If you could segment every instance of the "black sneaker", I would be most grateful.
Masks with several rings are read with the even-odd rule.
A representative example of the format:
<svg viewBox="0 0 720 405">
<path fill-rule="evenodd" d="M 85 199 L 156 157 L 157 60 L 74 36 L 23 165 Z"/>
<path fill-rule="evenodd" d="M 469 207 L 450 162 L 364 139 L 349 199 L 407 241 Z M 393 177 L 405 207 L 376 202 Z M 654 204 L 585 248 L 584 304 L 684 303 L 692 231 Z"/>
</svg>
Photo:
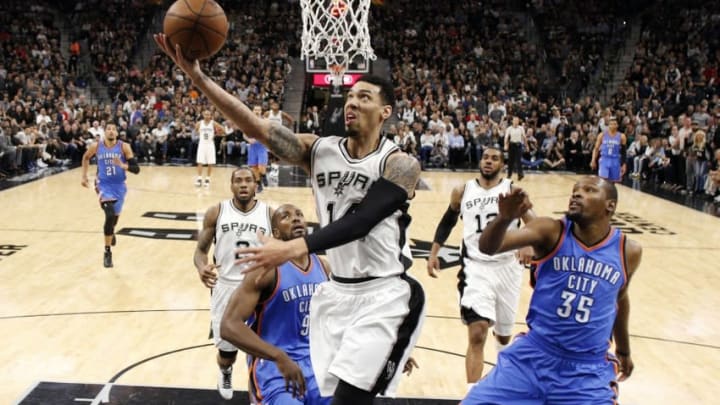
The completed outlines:
<svg viewBox="0 0 720 405">
<path fill-rule="evenodd" d="M 111 246 L 116 246 L 117 241 L 116 238 L 115 234 L 113 234 L 111 242 Z"/>
<path fill-rule="evenodd" d="M 113 266 L 112 258 L 112 254 L 110 251 L 106 251 L 104 254 L 104 258 L 103 263 L 105 268 L 112 268 Z"/>
</svg>

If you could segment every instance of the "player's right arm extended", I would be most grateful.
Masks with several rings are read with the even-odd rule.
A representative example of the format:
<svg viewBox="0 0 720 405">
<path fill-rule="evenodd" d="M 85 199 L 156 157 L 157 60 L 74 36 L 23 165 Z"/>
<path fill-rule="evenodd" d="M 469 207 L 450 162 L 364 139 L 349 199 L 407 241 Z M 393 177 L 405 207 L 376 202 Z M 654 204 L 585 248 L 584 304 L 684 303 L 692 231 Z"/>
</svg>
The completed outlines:
<svg viewBox="0 0 720 405">
<path fill-rule="evenodd" d="M 522 228 L 516 230 L 508 231 L 509 224 L 516 219 L 523 216 L 532 206 L 521 188 L 513 188 L 508 195 L 501 195 L 499 199 L 499 209 L 498 216 L 486 226 L 481 235 L 479 242 L 479 248 L 481 252 L 491 255 L 532 245 L 537 256 L 543 256 L 552 249 L 562 230 L 562 225 L 554 219 L 543 217 L 533 219 Z"/>
<path fill-rule="evenodd" d="M 603 134 L 601 134 L 603 133 L 599 134 L 597 138 L 592 152 L 591 165 L 597 165 L 598 161 L 597 161 L 601 145 L 602 144 Z"/>
<path fill-rule="evenodd" d="M 86 187 L 88 186 L 87 183 L 88 178 L 87 178 L 89 167 L 90 159 L 97 153 L 98 143 L 94 143 L 87 149 L 83 156 L 82 161 L 82 171 L 81 184 Z"/>
<path fill-rule="evenodd" d="M 219 212 L 219 205 L 214 205 L 206 211 L 203 221 L 203 227 L 198 236 L 198 240 L 193 257 L 193 261 L 202 282 L 209 288 L 213 288 L 216 281 L 216 274 L 214 270 L 214 266 L 210 264 L 208 256 L 210 248 L 213 242 L 215 234 L 215 228 Z"/>
<path fill-rule="evenodd" d="M 464 185 L 453 188 L 451 195 L 451 201 L 446 211 L 437 227 L 429 255 L 427 261 L 427 271 L 429 276 L 433 278 L 438 278 L 437 272 L 440 268 L 440 263 L 438 257 L 439 252 L 442 246 L 446 241 L 457 222 L 460 212 L 460 207 L 464 190 Z"/>
</svg>

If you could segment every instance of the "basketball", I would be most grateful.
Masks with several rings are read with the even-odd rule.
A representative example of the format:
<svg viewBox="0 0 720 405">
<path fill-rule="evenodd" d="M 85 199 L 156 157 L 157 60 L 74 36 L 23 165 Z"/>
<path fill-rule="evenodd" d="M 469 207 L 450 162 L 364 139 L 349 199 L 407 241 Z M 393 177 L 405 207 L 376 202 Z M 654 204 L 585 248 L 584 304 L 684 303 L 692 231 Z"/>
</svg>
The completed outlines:
<svg viewBox="0 0 720 405">
<path fill-rule="evenodd" d="M 177 0 L 169 8 L 164 18 L 163 31 L 172 47 L 179 44 L 185 57 L 191 60 L 209 58 L 221 49 L 225 42 L 229 28 L 226 14 L 220 5 L 213 0 Z"/>
</svg>

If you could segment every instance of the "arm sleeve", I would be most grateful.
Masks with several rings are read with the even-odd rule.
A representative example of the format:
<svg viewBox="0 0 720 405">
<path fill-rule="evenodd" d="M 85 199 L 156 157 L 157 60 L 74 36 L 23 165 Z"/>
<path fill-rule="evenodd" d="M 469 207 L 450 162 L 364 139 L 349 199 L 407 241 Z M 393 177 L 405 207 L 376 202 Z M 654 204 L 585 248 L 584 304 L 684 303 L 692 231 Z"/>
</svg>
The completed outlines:
<svg viewBox="0 0 720 405">
<path fill-rule="evenodd" d="M 408 196 L 406 190 L 382 177 L 371 185 L 366 195 L 354 211 L 349 212 L 339 219 L 305 237 L 309 253 L 312 253 L 336 247 L 366 236 L 376 225 L 406 204 Z"/>
<path fill-rule="evenodd" d="M 460 212 L 453 210 L 449 205 L 446 211 L 437 227 L 434 238 L 433 242 L 443 245 L 449 236 L 453 228 L 456 225 Z"/>
<path fill-rule="evenodd" d="M 128 160 L 128 171 L 129 171 L 134 174 L 138 174 L 140 171 L 140 167 L 139 167 L 137 159 L 134 157 Z"/>
</svg>

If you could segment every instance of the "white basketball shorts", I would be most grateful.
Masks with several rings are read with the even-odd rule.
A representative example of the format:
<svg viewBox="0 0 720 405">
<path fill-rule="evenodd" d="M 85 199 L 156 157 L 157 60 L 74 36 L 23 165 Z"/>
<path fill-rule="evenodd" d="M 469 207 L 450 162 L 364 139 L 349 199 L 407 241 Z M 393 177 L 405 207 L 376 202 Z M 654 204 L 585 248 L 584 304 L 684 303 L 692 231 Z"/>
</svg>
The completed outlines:
<svg viewBox="0 0 720 405">
<path fill-rule="evenodd" d="M 312 362 L 316 380 L 322 396 L 332 396 L 340 379 L 360 389 L 389 396 L 394 396 L 405 363 L 419 336 L 424 318 L 425 298 L 421 285 L 414 279 L 404 274 L 356 283 L 343 283 L 333 280 L 319 286 L 311 300 L 310 315 L 310 345 Z"/>
<path fill-rule="evenodd" d="M 198 145 L 197 156 L 196 158 L 197 164 L 206 165 L 216 165 L 216 152 L 214 143 L 208 143 L 200 142 Z"/>
<path fill-rule="evenodd" d="M 228 303 L 233 293 L 238 285 L 229 284 L 218 282 L 212 290 L 210 310 L 211 316 L 211 325 L 214 344 L 219 350 L 226 351 L 235 351 L 239 350 L 235 346 L 221 338 L 220 331 L 221 321 Z"/>
<path fill-rule="evenodd" d="M 470 310 L 479 317 L 488 319 L 494 328 L 497 335 L 504 336 L 511 336 L 517 310 L 524 267 L 516 261 L 511 261 L 500 263 L 470 261 L 466 259 L 465 265 L 458 276 L 460 280 L 459 285 L 461 313 L 464 323 L 470 323 L 474 320 L 469 318 L 465 309 Z"/>
</svg>

